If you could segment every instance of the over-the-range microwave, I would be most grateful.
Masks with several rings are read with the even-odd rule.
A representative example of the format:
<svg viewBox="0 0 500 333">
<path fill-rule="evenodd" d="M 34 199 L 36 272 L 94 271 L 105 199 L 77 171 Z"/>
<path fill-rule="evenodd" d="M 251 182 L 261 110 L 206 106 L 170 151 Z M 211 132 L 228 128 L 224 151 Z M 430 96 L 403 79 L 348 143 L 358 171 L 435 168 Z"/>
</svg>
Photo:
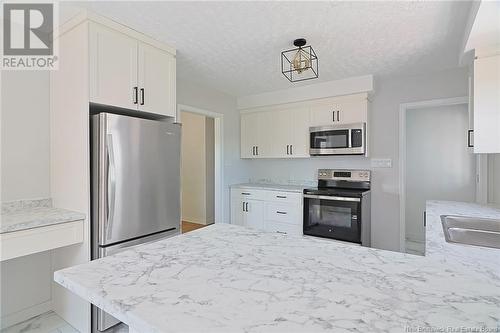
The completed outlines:
<svg viewBox="0 0 500 333">
<path fill-rule="evenodd" d="M 311 156 L 320 155 L 365 155 L 366 149 L 366 123 L 353 123 L 351 124 L 344 124 L 314 127 L 310 127 L 310 147 L 309 151 Z"/>
</svg>

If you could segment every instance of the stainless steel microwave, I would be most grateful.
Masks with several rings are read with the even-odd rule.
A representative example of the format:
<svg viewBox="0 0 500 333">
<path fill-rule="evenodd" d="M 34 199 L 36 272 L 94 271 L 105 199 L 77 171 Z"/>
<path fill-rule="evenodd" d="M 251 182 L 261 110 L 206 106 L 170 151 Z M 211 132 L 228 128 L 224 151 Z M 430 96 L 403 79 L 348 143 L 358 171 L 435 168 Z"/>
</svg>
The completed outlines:
<svg viewBox="0 0 500 333">
<path fill-rule="evenodd" d="M 311 156 L 320 155 L 365 155 L 366 151 L 366 123 L 351 123 L 353 124 L 334 125 L 314 127 L 310 127 L 310 142 L 309 151 Z"/>
</svg>

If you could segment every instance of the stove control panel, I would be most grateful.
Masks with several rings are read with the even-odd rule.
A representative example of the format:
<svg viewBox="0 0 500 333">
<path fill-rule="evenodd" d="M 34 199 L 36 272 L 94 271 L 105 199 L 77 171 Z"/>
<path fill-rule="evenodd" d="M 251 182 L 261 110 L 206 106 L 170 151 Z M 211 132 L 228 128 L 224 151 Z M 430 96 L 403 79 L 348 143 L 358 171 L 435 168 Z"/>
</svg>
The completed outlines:
<svg viewBox="0 0 500 333">
<path fill-rule="evenodd" d="M 326 169 L 318 169 L 318 180 L 340 180 L 361 182 L 370 182 L 371 178 L 371 170 L 348 170 Z"/>
</svg>

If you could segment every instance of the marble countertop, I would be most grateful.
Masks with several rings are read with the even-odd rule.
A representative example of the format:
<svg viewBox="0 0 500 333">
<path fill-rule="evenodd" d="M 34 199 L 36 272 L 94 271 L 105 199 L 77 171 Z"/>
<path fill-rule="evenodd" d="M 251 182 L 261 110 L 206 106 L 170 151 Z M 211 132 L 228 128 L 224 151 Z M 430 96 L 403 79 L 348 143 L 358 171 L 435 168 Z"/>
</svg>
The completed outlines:
<svg viewBox="0 0 500 333">
<path fill-rule="evenodd" d="M 2 204 L 2 212 L 0 220 L 0 234 L 18 231 L 40 227 L 81 220 L 85 220 L 85 214 L 60 208 L 53 208 L 50 199 L 42 199 L 44 200 L 20 201 Z"/>
<path fill-rule="evenodd" d="M 495 329 L 500 326 L 500 280 L 497 276 L 473 267 L 467 270 L 432 258 L 368 248 L 316 238 L 268 233 L 233 225 L 216 224 L 195 231 L 152 243 L 138 246 L 112 256 L 55 272 L 55 281 L 121 320 L 136 332 L 343 332 L 407 332 L 433 328 L 462 327 Z"/>
<path fill-rule="evenodd" d="M 274 190 L 288 192 L 294 192 L 303 193 L 304 188 L 309 188 L 314 186 L 290 185 L 271 184 L 257 183 L 243 183 L 241 184 L 234 184 L 229 187 L 234 188 L 246 188 L 253 189 L 270 190 Z"/>
<path fill-rule="evenodd" d="M 456 243 L 450 243 L 446 242 L 441 220 L 441 215 L 454 215 L 487 218 L 500 219 L 500 207 L 492 205 L 482 205 L 474 203 L 447 201 L 427 201 L 426 206 L 426 233 L 425 256 L 446 264 L 457 265 L 462 269 L 473 270 L 479 270 L 500 280 L 500 249 L 488 248 Z"/>
</svg>

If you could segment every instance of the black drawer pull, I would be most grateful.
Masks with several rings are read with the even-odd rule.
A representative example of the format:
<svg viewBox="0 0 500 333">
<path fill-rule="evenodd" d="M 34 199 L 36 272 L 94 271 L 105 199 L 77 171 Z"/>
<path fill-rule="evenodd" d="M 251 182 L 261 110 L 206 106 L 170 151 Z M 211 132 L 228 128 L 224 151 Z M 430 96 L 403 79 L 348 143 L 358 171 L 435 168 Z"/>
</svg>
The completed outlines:
<svg viewBox="0 0 500 333">
<path fill-rule="evenodd" d="M 247 192 L 243 192 L 240 194 L 245 195 L 251 195 L 251 194 Z"/>
<path fill-rule="evenodd" d="M 286 236 L 287 232 L 277 231 L 276 231 L 276 233 L 283 234 L 285 234 Z"/>
<path fill-rule="evenodd" d="M 278 211 L 275 213 L 280 214 L 288 214 L 286 212 Z"/>
<path fill-rule="evenodd" d="M 276 197 L 278 198 L 285 199 L 288 197 L 286 196 L 277 195 Z"/>
</svg>

